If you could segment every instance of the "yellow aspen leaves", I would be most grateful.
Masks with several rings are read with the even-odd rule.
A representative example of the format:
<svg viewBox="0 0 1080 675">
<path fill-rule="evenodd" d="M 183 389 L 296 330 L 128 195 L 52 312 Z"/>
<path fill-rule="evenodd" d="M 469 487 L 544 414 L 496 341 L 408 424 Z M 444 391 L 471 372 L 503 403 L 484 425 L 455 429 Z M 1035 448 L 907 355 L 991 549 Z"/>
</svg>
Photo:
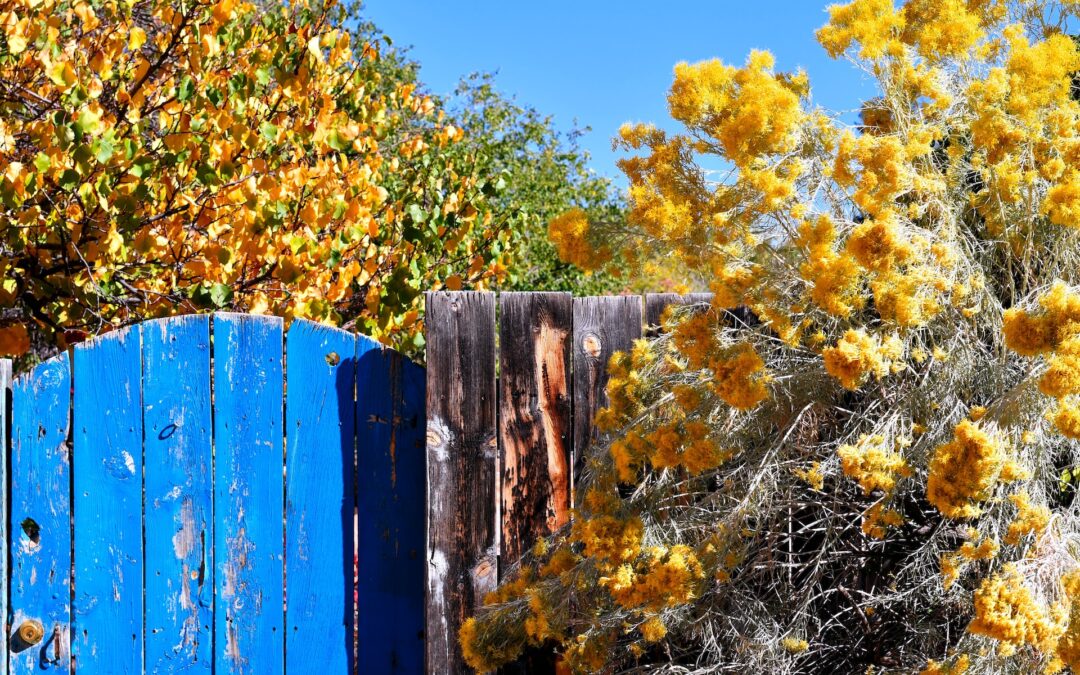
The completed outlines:
<svg viewBox="0 0 1080 675">
<path fill-rule="evenodd" d="M 344 9 L 334 2 L 255 4 L 234 0 L 179 6 L 162 0 L 141 2 L 137 11 L 112 1 L 13 0 L 0 5 L 0 19 L 7 50 L 0 59 L 0 80 L 19 94 L 0 112 L 0 268 L 14 286 L 0 295 L 4 319 L 59 345 L 65 330 L 97 330 L 147 317 L 228 308 L 351 324 L 371 335 L 415 351 L 422 343 L 422 321 L 404 319 L 418 307 L 423 289 L 441 286 L 475 287 L 504 277 L 505 213 L 495 217 L 491 196 L 459 129 L 444 120 L 434 99 L 418 91 L 412 75 L 381 55 L 378 45 L 353 43 Z M 5 340 L 12 352 L 22 349 L 22 338 Z"/>
<path fill-rule="evenodd" d="M 30 348 L 30 340 L 26 328 L 22 325 L 17 324 L 0 328 L 0 356 L 7 357 L 16 357 L 21 356 L 27 352 Z"/>
</svg>

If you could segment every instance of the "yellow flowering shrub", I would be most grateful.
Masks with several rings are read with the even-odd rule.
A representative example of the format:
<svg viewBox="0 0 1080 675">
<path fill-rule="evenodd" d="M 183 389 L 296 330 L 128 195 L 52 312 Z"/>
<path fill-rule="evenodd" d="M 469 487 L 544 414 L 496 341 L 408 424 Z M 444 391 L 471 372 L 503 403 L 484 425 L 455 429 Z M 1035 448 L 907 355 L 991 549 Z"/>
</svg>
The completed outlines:
<svg viewBox="0 0 1080 675">
<path fill-rule="evenodd" d="M 595 418 L 601 433 L 584 456 L 572 523 L 504 582 L 514 599 L 480 610 L 465 639 L 501 657 L 507 644 L 529 645 L 544 634 L 572 672 L 1035 673 L 1080 666 L 1080 632 L 1077 532 L 1075 469 L 1080 463 L 1080 49 L 1066 31 L 1080 23 L 1080 2 L 1056 0 L 850 0 L 830 7 L 817 39 L 831 57 L 849 59 L 875 85 L 856 118 L 815 107 L 809 76 L 759 50 L 737 65 L 714 60 L 676 66 L 667 104 L 673 124 L 627 123 L 615 141 L 628 182 L 629 220 L 618 226 L 569 214 L 551 226 L 565 257 L 590 270 L 628 260 L 632 276 L 656 259 L 680 266 L 712 302 L 666 311 L 661 332 L 610 361 L 606 405 Z M 558 559 L 557 575 L 541 573 Z"/>
</svg>

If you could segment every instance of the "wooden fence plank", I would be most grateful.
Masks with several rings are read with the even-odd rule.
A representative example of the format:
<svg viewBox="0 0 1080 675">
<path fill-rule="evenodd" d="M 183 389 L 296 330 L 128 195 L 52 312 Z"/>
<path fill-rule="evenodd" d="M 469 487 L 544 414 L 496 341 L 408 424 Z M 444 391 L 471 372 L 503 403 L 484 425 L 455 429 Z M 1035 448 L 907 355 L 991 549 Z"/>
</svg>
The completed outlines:
<svg viewBox="0 0 1080 675">
<path fill-rule="evenodd" d="M 291 674 L 354 673 L 354 626 L 355 404 L 354 400 L 357 338 L 351 333 L 306 321 L 294 321 L 286 337 L 286 500 L 285 551 L 287 593 L 285 651 L 287 671 Z"/>
<path fill-rule="evenodd" d="M 74 352 L 74 446 L 73 450 L 74 582 L 73 660 L 78 673 L 137 674 L 143 670 L 143 571 L 142 514 L 143 436 L 141 390 L 141 328 L 135 325 L 76 346 Z"/>
<path fill-rule="evenodd" d="M 602 296 L 574 298 L 574 347 L 573 351 L 574 369 L 574 474 L 579 472 L 587 448 L 593 437 L 593 419 L 597 411 L 606 404 L 607 364 L 613 353 L 630 349 L 634 340 L 642 337 L 642 304 L 639 296 Z"/>
<path fill-rule="evenodd" d="M 211 673 L 212 661 L 213 601 L 213 567 L 212 440 L 210 361 L 210 317 L 193 315 L 148 322 L 142 325 L 144 370 L 143 394 L 145 510 L 146 590 L 145 668 L 148 673 Z"/>
<path fill-rule="evenodd" d="M 427 646 L 427 673 L 457 673 L 466 671 L 457 638 L 459 627 L 497 581 L 495 488 L 497 447 L 496 424 L 494 296 L 488 293 L 429 292 L 426 310 L 428 377 L 427 398 L 428 517 L 426 626 Z"/>
<path fill-rule="evenodd" d="M 659 332 L 663 311 L 670 305 L 674 304 L 681 305 L 708 303 L 712 300 L 712 293 L 694 293 L 682 295 L 673 293 L 651 293 L 645 295 L 645 306 L 646 324 L 650 335 L 654 335 Z"/>
<path fill-rule="evenodd" d="M 425 371 L 396 352 L 382 348 L 367 338 L 359 338 L 357 383 L 359 543 L 358 630 L 358 673 L 419 673 L 424 671 L 424 532 L 426 511 L 425 410 Z"/>
<path fill-rule="evenodd" d="M 71 368 L 68 354 L 63 353 L 39 365 L 31 372 L 15 380 L 12 393 L 11 468 L 10 476 L 12 537 L 10 595 L 12 623 L 9 627 L 9 637 L 25 620 L 39 621 L 44 629 L 45 638 L 37 647 L 27 648 L 15 641 L 10 654 L 9 666 L 11 674 L 49 672 L 68 673 L 70 666 L 71 515 L 70 504 L 70 450 Z"/>
<path fill-rule="evenodd" d="M 214 425 L 215 447 L 214 481 L 215 535 L 215 674 L 273 675 L 284 671 L 283 610 L 283 449 L 282 420 L 283 386 L 282 322 L 279 318 L 232 314 L 216 314 L 213 323 L 214 357 Z"/>
<path fill-rule="evenodd" d="M 0 359 L 0 540 L 4 549 L 0 553 L 0 620 L 4 627 L 4 637 L 10 633 L 7 624 L 9 615 L 8 604 L 8 596 L 10 541 L 8 534 L 8 502 L 7 489 L 9 472 L 7 462 L 9 456 L 9 430 L 11 423 L 11 390 L 12 364 L 9 359 Z M 0 638 L 0 675 L 6 675 L 8 671 L 8 641 Z"/>
<path fill-rule="evenodd" d="M 572 298 L 569 293 L 502 293 L 500 297 L 499 385 L 500 495 L 501 503 L 500 567 L 514 563 L 539 538 L 552 532 L 568 522 L 570 505 L 571 401 L 570 395 L 571 345 L 573 315 Z"/>
</svg>

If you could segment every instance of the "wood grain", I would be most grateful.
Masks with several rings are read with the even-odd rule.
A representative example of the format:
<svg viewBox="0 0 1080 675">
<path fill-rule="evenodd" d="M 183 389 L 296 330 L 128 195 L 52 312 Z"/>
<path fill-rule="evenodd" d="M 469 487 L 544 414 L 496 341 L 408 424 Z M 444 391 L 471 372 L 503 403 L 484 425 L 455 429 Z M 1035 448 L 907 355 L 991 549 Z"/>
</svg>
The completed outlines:
<svg viewBox="0 0 1080 675">
<path fill-rule="evenodd" d="M 286 404 L 286 573 L 287 593 L 285 650 L 287 671 L 293 674 L 352 673 L 354 662 L 354 585 L 353 581 L 355 496 L 355 405 L 356 337 L 348 332 L 302 320 L 292 323 L 286 339 L 286 376 L 288 381 Z"/>
<path fill-rule="evenodd" d="M 573 303 L 570 293 L 502 293 L 499 297 L 499 430 L 500 456 L 500 579 L 538 540 L 569 522 L 570 514 L 572 407 L 570 392 Z M 501 674 L 524 673 L 555 673 L 555 655 L 550 647 L 530 648 L 515 664 L 499 669 Z"/>
<path fill-rule="evenodd" d="M 147 673 L 211 673 L 212 661 L 214 568 L 213 549 L 212 456 L 210 317 L 193 315 L 145 322 L 142 326 L 144 372 L 143 376 L 144 470 L 145 492 L 146 607 L 145 658 Z"/>
<path fill-rule="evenodd" d="M 142 521 L 143 433 L 141 390 L 141 326 L 131 326 L 77 345 L 74 350 L 74 446 L 73 451 L 74 581 L 75 585 L 72 658 L 77 672 L 125 675 L 143 672 L 143 525 Z"/>
<path fill-rule="evenodd" d="M 215 447 L 214 481 L 215 517 L 215 674 L 275 675 L 284 671 L 283 602 L 283 445 L 282 422 L 283 388 L 282 320 L 272 317 L 219 313 L 214 316 L 214 425 Z"/>
<path fill-rule="evenodd" d="M 573 308 L 574 318 L 573 356 L 574 380 L 573 396 L 574 402 L 574 475 L 580 472 L 586 450 L 593 439 L 593 420 L 597 411 L 607 403 L 605 388 L 608 380 L 607 365 L 613 353 L 630 349 L 634 340 L 642 337 L 642 304 L 640 296 L 600 296 L 575 298 Z"/>
<path fill-rule="evenodd" d="M 68 354 L 63 353 L 38 365 L 30 372 L 15 379 L 12 391 L 11 458 L 10 482 L 11 562 L 10 594 L 11 620 L 9 635 L 27 620 L 38 620 L 45 629 L 45 641 L 28 650 L 19 644 L 10 652 L 8 664 L 11 673 L 68 673 L 70 669 L 71 573 L 70 444 L 71 368 Z"/>
<path fill-rule="evenodd" d="M 496 477 L 495 302 L 491 293 L 471 292 L 460 293 L 436 292 L 426 296 L 427 373 L 428 539 L 427 543 L 426 660 L 428 673 L 466 673 L 457 638 L 459 627 L 497 582 L 495 481 Z"/>
<path fill-rule="evenodd" d="M 570 293 L 502 293 L 500 297 L 499 388 L 500 496 L 501 515 L 500 566 L 512 564 L 541 537 L 551 533 L 569 521 L 571 475 L 570 470 L 572 407 L 570 388 L 573 309 Z"/>
</svg>

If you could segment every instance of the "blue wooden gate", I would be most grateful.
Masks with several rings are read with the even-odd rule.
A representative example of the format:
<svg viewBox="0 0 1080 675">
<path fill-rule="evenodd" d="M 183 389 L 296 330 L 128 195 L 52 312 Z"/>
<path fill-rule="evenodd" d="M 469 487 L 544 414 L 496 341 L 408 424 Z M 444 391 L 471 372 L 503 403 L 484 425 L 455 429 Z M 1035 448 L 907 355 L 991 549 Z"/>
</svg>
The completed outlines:
<svg viewBox="0 0 1080 675">
<path fill-rule="evenodd" d="M 424 670 L 425 476 L 425 379 L 423 369 L 365 337 L 299 320 L 285 333 L 280 318 L 218 313 L 150 321 L 99 337 L 37 366 L 11 382 L 10 425 L 0 423 L 0 447 L 11 445 L 3 483 L 11 488 L 5 538 L 11 545 L 0 596 L 10 633 L 0 669 L 12 672 L 277 674 L 281 673 L 416 673 Z M 0 392 L 11 374 L 0 365 Z"/>
</svg>

